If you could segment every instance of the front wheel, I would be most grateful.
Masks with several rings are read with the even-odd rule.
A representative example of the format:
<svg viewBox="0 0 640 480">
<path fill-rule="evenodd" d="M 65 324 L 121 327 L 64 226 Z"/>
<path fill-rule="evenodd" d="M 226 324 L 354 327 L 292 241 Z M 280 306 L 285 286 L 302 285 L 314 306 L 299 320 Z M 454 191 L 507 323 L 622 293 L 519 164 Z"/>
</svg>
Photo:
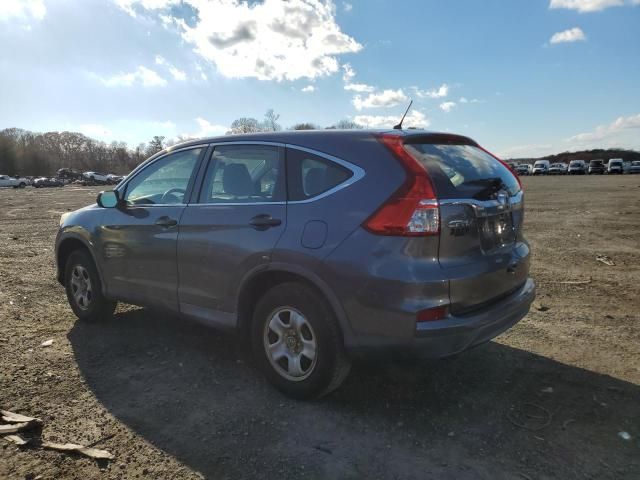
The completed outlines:
<svg viewBox="0 0 640 480">
<path fill-rule="evenodd" d="M 313 289 L 303 284 L 290 282 L 277 285 L 266 292 L 256 305 L 251 326 L 251 341 L 253 354 L 258 366 L 270 382 L 282 392 L 294 398 L 303 399 L 318 397 L 328 394 L 340 386 L 350 371 L 351 362 L 345 351 L 341 331 L 333 313 L 322 296 Z"/>
<path fill-rule="evenodd" d="M 101 282 L 95 265 L 89 253 L 81 250 L 75 250 L 69 257 L 66 263 L 64 282 L 68 301 L 76 317 L 82 321 L 98 321 L 110 318 L 116 308 L 116 302 L 110 300 L 103 296 Z"/>
</svg>

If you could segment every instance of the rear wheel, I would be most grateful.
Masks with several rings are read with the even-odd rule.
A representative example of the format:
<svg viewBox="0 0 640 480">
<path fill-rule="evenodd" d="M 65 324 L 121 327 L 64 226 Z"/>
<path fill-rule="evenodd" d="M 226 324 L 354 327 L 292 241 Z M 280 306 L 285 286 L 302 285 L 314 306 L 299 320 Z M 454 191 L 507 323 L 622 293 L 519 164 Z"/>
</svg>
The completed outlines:
<svg viewBox="0 0 640 480">
<path fill-rule="evenodd" d="M 342 336 L 335 316 L 326 302 L 315 290 L 300 283 L 289 282 L 278 285 L 267 291 L 259 301 L 254 312 L 251 329 L 251 340 L 253 354 L 258 366 L 270 382 L 282 392 L 292 397 L 301 399 L 317 397 L 327 394 L 339 387 L 349 373 L 351 363 L 345 351 Z"/>
<path fill-rule="evenodd" d="M 103 296 L 101 282 L 93 260 L 87 251 L 75 250 L 69 257 L 66 263 L 65 274 L 65 287 L 69 304 L 79 320 L 86 321 L 99 321 L 109 318 L 113 313 L 117 303 Z"/>
</svg>

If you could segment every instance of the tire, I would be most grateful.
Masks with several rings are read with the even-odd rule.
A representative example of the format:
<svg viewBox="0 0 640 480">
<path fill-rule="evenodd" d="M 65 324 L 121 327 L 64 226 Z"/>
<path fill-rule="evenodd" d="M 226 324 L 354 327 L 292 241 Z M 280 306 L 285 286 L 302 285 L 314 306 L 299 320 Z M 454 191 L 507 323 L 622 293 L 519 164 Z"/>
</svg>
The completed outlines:
<svg viewBox="0 0 640 480">
<path fill-rule="evenodd" d="M 334 314 L 324 299 L 313 289 L 303 284 L 295 282 L 288 282 L 274 286 L 261 297 L 255 308 L 250 331 L 252 352 L 257 365 L 266 377 L 278 390 L 291 397 L 298 399 L 318 398 L 331 392 L 340 386 L 350 371 L 351 362 L 345 351 L 342 334 Z M 279 343 L 281 347 L 273 355 L 267 352 L 270 343 L 274 347 Z M 303 351 L 309 348 L 312 353 L 307 356 Z M 291 367 L 289 358 L 295 359 Z M 314 349 L 309 347 L 315 345 Z"/>
<path fill-rule="evenodd" d="M 26 187 L 26 183 L 22 182 L 19 184 L 19 188 L 21 188 L 21 189 Z"/>
<path fill-rule="evenodd" d="M 68 301 L 74 313 L 79 320 L 89 322 L 106 320 L 112 316 L 117 304 L 103 296 L 101 282 L 95 265 L 89 253 L 83 250 L 76 250 L 70 254 L 65 267 L 64 283 Z M 84 291 L 84 294 L 78 292 Z"/>
</svg>

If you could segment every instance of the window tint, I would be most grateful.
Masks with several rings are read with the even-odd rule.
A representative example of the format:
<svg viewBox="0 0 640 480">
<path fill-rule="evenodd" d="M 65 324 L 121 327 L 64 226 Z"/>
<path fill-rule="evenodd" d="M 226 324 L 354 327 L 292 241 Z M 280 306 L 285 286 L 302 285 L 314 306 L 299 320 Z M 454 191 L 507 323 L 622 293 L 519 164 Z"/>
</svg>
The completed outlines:
<svg viewBox="0 0 640 480">
<path fill-rule="evenodd" d="M 283 178 L 284 174 L 280 158 L 280 150 L 277 146 L 257 145 L 231 145 L 227 146 L 216 146 L 208 166 L 199 200 L 200 203 L 247 203 L 281 201 L 285 200 Z"/>
<path fill-rule="evenodd" d="M 439 198 L 474 198 L 480 200 L 490 199 L 500 190 L 504 189 L 511 195 L 516 194 L 520 189 L 517 179 L 508 168 L 496 159 L 479 148 L 471 145 L 410 144 L 406 146 L 425 167 L 434 181 Z"/>
<path fill-rule="evenodd" d="M 125 196 L 125 200 L 128 204 L 135 205 L 164 204 L 175 204 L 184 203 L 184 196 L 200 155 L 203 149 L 199 148 L 182 151 L 168 155 L 157 160 L 142 170 L 127 184 Z"/>
<path fill-rule="evenodd" d="M 289 200 L 305 200 L 319 195 L 339 185 L 349 179 L 354 174 L 350 170 L 336 163 L 307 152 L 295 149 L 287 149 L 287 168 Z"/>
</svg>

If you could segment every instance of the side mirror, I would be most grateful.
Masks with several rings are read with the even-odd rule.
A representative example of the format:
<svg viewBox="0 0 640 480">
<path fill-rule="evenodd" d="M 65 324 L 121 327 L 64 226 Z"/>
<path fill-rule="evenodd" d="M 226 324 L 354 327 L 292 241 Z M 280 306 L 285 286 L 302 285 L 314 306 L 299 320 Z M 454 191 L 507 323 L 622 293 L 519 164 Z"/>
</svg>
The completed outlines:
<svg viewBox="0 0 640 480">
<path fill-rule="evenodd" d="M 120 203 L 120 199 L 117 191 L 103 191 L 98 194 L 97 203 L 100 207 L 107 208 L 116 208 Z"/>
</svg>

